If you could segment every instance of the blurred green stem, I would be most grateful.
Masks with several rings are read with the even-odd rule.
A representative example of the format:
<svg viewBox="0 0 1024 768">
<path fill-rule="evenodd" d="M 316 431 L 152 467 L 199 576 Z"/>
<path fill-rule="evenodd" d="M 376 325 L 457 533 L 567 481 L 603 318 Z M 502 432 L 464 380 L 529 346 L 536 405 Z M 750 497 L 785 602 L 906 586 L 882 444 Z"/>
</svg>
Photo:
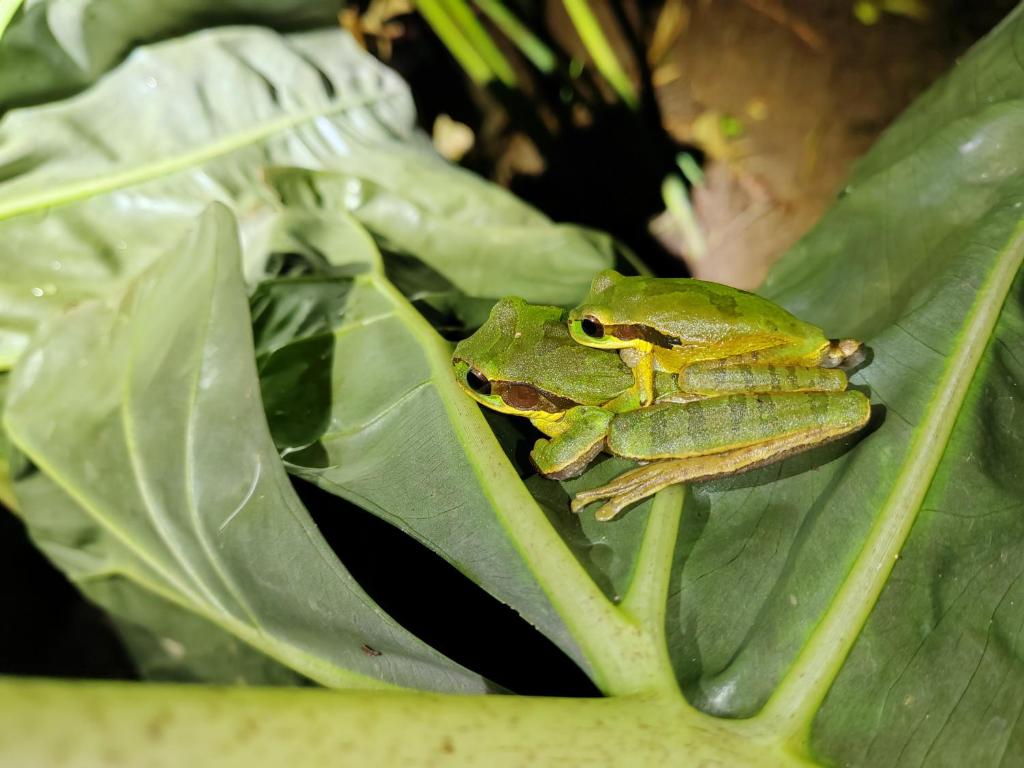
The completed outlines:
<svg viewBox="0 0 1024 768">
<path fill-rule="evenodd" d="M 653 638 L 659 647 L 667 649 L 665 630 L 667 599 L 674 554 L 684 502 L 685 486 L 675 485 L 658 492 L 655 496 L 634 568 L 632 579 L 619 608 Z M 671 664 L 666 654 L 663 660 L 668 669 L 667 676 L 672 676 Z"/>
<path fill-rule="evenodd" d="M 0 0 L 0 37 L 1 39 L 13 17 L 22 3 L 22 0 Z"/>
<path fill-rule="evenodd" d="M 676 161 L 677 165 L 684 176 L 690 183 L 693 188 L 704 183 L 704 174 L 700 166 L 694 158 L 689 152 L 682 152 L 677 155 Z"/>
<path fill-rule="evenodd" d="M 461 696 L 408 692 L 360 692 L 299 688 L 262 688 L 153 684 L 85 682 L 0 678 L 0 764 L 7 766 L 97 766 L 125 768 L 142 765 L 232 768 L 275 766 L 376 766 L 433 765 L 500 768 L 528 765 L 652 766 L 669 764 L 734 766 L 743 765 L 800 766 L 808 763 L 787 753 L 773 738 L 754 734 L 744 721 L 714 718 L 694 711 L 679 697 L 618 697 L 610 699 L 570 699 L 516 696 Z"/>
<path fill-rule="evenodd" d="M 439 0 L 417 0 L 417 8 L 442 42 L 467 74 L 477 85 L 484 86 L 494 79 L 495 75 L 488 63 L 476 50 Z"/>
<path fill-rule="evenodd" d="M 639 104 L 639 98 L 632 82 L 620 63 L 590 5 L 587 0 L 563 0 L 564 5 L 576 30 L 599 72 L 608 82 L 626 105 L 635 110 Z"/>
<path fill-rule="evenodd" d="M 662 195 L 666 208 L 679 228 L 682 236 L 686 252 L 693 261 L 698 262 L 706 256 L 707 246 L 704 236 L 696 219 L 685 185 L 680 177 L 675 174 L 669 174 L 662 183 Z"/>
<path fill-rule="evenodd" d="M 11 511 L 17 514 L 17 507 L 13 491 L 13 485 L 10 476 L 10 471 L 7 459 L 0 458 L 0 506 L 6 507 Z"/>
<path fill-rule="evenodd" d="M 546 74 L 553 72 L 556 64 L 556 58 L 552 50 L 535 35 L 506 8 L 500 0 L 476 0 L 476 5 L 517 47 L 523 54 L 537 69 Z"/>
<path fill-rule="evenodd" d="M 439 0 L 439 5 L 458 28 L 467 42 L 471 45 L 478 55 L 487 65 L 492 73 L 507 87 L 514 88 L 517 84 L 515 73 L 510 64 L 495 43 L 488 32 L 477 18 L 472 8 L 463 0 Z"/>
</svg>

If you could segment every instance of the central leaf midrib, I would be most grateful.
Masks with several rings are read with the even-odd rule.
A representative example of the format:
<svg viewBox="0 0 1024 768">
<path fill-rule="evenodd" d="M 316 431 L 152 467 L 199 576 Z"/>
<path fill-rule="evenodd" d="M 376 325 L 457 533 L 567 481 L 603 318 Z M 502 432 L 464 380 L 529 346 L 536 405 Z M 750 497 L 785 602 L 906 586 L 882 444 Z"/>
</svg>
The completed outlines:
<svg viewBox="0 0 1024 768">
<path fill-rule="evenodd" d="M 260 142 L 276 134 L 287 131 L 303 123 L 349 110 L 373 104 L 399 92 L 385 89 L 354 99 L 335 102 L 324 108 L 306 110 L 270 121 L 255 128 L 228 135 L 196 148 L 148 163 L 144 163 L 127 169 L 37 191 L 6 202 L 0 201 L 0 220 L 81 200 L 178 172 Z"/>
<path fill-rule="evenodd" d="M 767 728 L 784 736 L 797 737 L 806 730 L 876 602 L 924 500 L 939 465 L 970 386 L 1024 256 L 1024 226 L 1018 225 L 973 303 L 947 367 L 920 422 L 924 427 L 917 432 L 887 501 L 847 577 L 804 648 L 756 720 L 763 720 Z"/>
</svg>

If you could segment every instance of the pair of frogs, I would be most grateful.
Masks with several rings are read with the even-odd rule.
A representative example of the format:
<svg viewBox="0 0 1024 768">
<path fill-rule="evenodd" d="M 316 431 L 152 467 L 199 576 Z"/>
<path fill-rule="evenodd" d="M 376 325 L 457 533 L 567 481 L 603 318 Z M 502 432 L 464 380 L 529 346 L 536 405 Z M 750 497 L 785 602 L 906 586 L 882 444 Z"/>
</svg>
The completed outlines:
<svg viewBox="0 0 1024 768">
<path fill-rule="evenodd" d="M 870 418 L 870 403 L 862 393 L 847 389 L 847 377 L 839 367 L 856 364 L 862 343 L 851 339 L 829 341 L 819 328 L 801 320 L 764 298 L 722 285 L 685 278 L 628 277 L 609 270 L 598 274 L 585 301 L 574 310 L 531 305 L 518 298 L 503 299 L 494 306 L 487 321 L 474 334 L 457 345 L 452 359 L 456 377 L 467 393 L 484 406 L 500 412 L 527 417 L 548 439 L 539 439 L 531 453 L 532 462 L 543 476 L 560 480 L 578 476 L 601 451 L 644 463 L 603 486 L 576 494 L 571 507 L 576 513 L 591 502 L 606 501 L 596 514 L 598 520 L 611 520 L 623 509 L 672 484 L 709 479 L 753 469 L 859 430 Z"/>
</svg>

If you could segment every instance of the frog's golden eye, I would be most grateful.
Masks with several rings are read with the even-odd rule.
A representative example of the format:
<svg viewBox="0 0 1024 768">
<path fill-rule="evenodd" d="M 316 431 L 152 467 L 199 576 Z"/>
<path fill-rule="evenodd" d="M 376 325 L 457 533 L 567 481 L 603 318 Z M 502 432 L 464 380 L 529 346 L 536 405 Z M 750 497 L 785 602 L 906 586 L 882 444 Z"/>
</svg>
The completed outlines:
<svg viewBox="0 0 1024 768">
<path fill-rule="evenodd" d="M 480 394 L 487 395 L 491 394 L 491 383 L 483 374 L 471 368 L 466 372 L 466 382 L 470 389 Z"/>
<path fill-rule="evenodd" d="M 592 316 L 585 316 L 580 323 L 580 327 L 583 333 L 590 338 L 599 339 L 605 337 L 604 328 L 601 322 Z"/>
</svg>

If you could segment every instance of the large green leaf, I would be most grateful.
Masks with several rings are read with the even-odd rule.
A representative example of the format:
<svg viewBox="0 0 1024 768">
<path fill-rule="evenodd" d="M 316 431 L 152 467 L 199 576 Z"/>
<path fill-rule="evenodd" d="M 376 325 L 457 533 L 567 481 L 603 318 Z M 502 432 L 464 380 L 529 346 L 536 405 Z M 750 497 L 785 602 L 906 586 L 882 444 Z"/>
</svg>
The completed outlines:
<svg viewBox="0 0 1024 768">
<path fill-rule="evenodd" d="M 12 377 L 5 422 L 9 435 L 40 470 L 25 469 L 18 483 L 18 501 L 35 540 L 61 568 L 95 600 L 113 603 L 114 614 L 125 614 L 131 594 L 110 585 L 124 581 L 212 622 L 282 663 L 321 683 L 365 687 L 387 682 L 441 690 L 484 690 L 483 682 L 425 646 L 387 617 L 358 586 L 322 540 L 291 488 L 269 436 L 263 416 L 234 219 L 217 206 L 202 218 L 195 236 L 143 273 L 121 299 L 85 305 L 48 326 Z"/>
<path fill-rule="evenodd" d="M 500 455 L 474 405 L 463 402 L 449 375 L 448 348 L 383 274 L 377 243 L 344 210 L 366 219 L 383 245 L 422 259 L 457 292 L 494 297 L 513 289 L 533 299 L 571 302 L 584 290 L 592 273 L 613 260 L 607 239 L 551 223 L 507 193 L 443 162 L 414 134 L 407 93 L 401 83 L 366 56 L 341 32 L 306 34 L 284 39 L 262 30 L 223 30 L 140 50 L 96 87 L 64 103 L 11 113 L 1 129 L 55 147 L 47 161 L 20 167 L 0 188 L 0 205 L 10 217 L 0 227 L 13 235 L 0 249 L 0 263 L 11 266 L 12 280 L 0 286 L 1 307 L 0 338 L 8 339 L 8 358 L 15 358 L 39 320 L 70 300 L 115 292 L 174 242 L 206 200 L 220 200 L 233 207 L 241 224 L 247 276 L 254 281 L 301 253 L 320 270 L 317 277 L 282 276 L 258 288 L 253 298 L 263 393 L 277 445 L 287 453 L 307 446 L 329 427 L 333 407 L 339 410 L 338 424 L 358 424 L 359 415 L 390 414 L 400 427 L 417 428 L 435 466 L 435 492 L 424 494 L 421 469 L 413 464 L 394 470 L 383 447 L 342 472 L 354 476 L 371 472 L 372 488 L 352 482 L 343 493 L 410 531 L 582 661 L 559 616 L 501 529 L 493 507 L 508 496 L 466 481 L 482 471 L 474 439 L 492 441 L 488 450 Z M 135 126 L 118 145 L 96 146 L 96 128 L 132 94 L 152 97 L 152 119 Z M 463 231 L 446 249 L 417 237 L 408 217 L 428 219 L 439 233 Z M 345 186 L 341 209 L 311 210 L 329 182 Z M 300 162 L 334 168 L 313 186 L 313 176 L 266 165 Z M 439 501 L 447 491 L 451 524 L 423 513 L 423 504 Z M 462 421 L 451 422 L 451 408 L 471 414 L 470 438 Z M 492 251 L 491 268 L 482 270 L 470 255 Z M 393 445 L 411 447 L 410 434 L 386 434 Z M 382 204 L 404 211 L 403 216 L 379 217 Z M 365 322 L 373 306 L 390 322 Z M 547 286 L 534 281 L 539 270 L 552 276 Z M 420 393 L 420 400 L 404 399 L 408 389 Z M 510 467 L 503 482 L 519 482 Z M 336 388 L 330 391 L 332 359 Z M 44 277 L 51 282 L 32 293 Z"/>
<path fill-rule="evenodd" d="M 336 23 L 338 12 L 343 4 L 340 0 L 225 0 L 214 3 L 179 0 L 152 2 L 145 0 L 27 0 L 0 39 L 0 113 L 11 107 L 48 100 L 71 93 L 91 83 L 140 42 L 154 41 L 203 27 L 231 23 L 255 23 L 290 29 Z"/>
<path fill-rule="evenodd" d="M 694 490 L 690 525 L 700 533 L 688 547 L 677 587 L 677 663 L 692 700 L 708 710 L 733 716 L 752 714 L 767 703 L 763 716 L 795 728 L 810 720 L 837 672 L 836 682 L 814 722 L 814 748 L 823 756 L 842 764 L 990 764 L 1022 755 L 1018 719 L 1024 700 L 1024 650 L 1019 631 L 1024 615 L 1020 581 L 1023 411 L 1016 405 L 1021 385 L 1022 282 L 1018 275 L 1024 251 L 1024 76 L 1018 54 L 1024 41 L 1024 17 L 1018 12 L 903 117 L 861 163 L 836 207 L 773 271 L 765 292 L 834 335 L 860 335 L 873 350 L 873 360 L 854 378 L 879 406 L 878 428 L 843 456 L 830 451 Z"/>
<path fill-rule="evenodd" d="M 0 323 L 0 369 L 11 366 L 38 322 L 56 309 L 104 292 L 134 275 L 182 235 L 205 205 L 216 200 L 233 208 L 241 224 L 247 279 L 255 282 L 262 274 L 281 207 L 280 194 L 267 183 L 271 165 L 334 169 L 346 178 L 345 204 L 375 223 L 380 236 L 408 248 L 417 247 L 430 265 L 467 294 L 497 298 L 507 292 L 570 303 L 584 290 L 592 272 L 610 263 L 610 248 L 579 229 L 554 225 L 509 194 L 443 162 L 415 130 L 411 98 L 404 84 L 339 30 L 281 36 L 258 28 L 227 28 L 136 49 L 126 62 L 90 89 L 66 101 L 10 112 L 0 124 Z M 428 245 L 411 234 L 410 218 L 427 217 L 441 234 L 463 229 L 476 234 Z M 470 256 L 487 247 L 493 255 L 485 270 Z M 547 287 L 533 279 L 542 270 L 548 275 Z"/>
<path fill-rule="evenodd" d="M 81 98 L 13 116 L 1 128 L 16 146 L 30 133 L 76 138 L 81 165 L 60 153 L 40 165 L 4 161 L 13 180 L 0 185 L 0 208 L 23 233 L 0 251 L 0 265 L 38 264 L 39 241 L 81 245 L 96 265 L 106 243 L 129 236 L 140 261 L 98 275 L 80 295 L 103 295 L 144 267 L 207 199 L 225 199 L 241 222 L 250 284 L 271 274 L 252 295 L 262 392 L 274 437 L 291 470 L 385 518 L 431 547 L 536 624 L 587 669 L 606 692 L 660 694 L 649 710 L 677 714 L 684 743 L 761 754 L 766 763 L 782 762 L 786 749 L 838 764 L 1014 764 L 1024 749 L 1017 723 L 1024 702 L 1020 557 L 1022 548 L 1020 363 L 1024 195 L 1023 14 L 1018 12 L 912 109 L 866 157 L 836 207 L 772 274 L 765 292 L 836 336 L 860 335 L 874 356 L 854 378 L 879 407 L 869 433 L 753 473 L 687 489 L 681 536 L 675 535 L 679 493 L 671 492 L 607 525 L 570 517 L 564 487 L 523 474 L 515 459 L 528 436 L 502 416 L 487 422 L 448 376 L 450 348 L 413 305 L 435 310 L 410 276 L 437 275 L 438 295 L 482 297 L 521 291 L 527 298 L 568 301 L 609 253 L 580 233 L 556 227 L 506 196 L 439 162 L 414 138 L 404 90 L 369 107 L 338 102 L 344 66 L 362 68 L 364 60 L 339 34 L 281 38 L 252 30 L 224 30 L 143 50 Z M 105 435 L 90 426 L 138 401 L 98 381 L 136 381 L 120 362 L 134 355 L 167 374 L 151 397 L 170 404 L 139 425 L 149 440 L 119 454 L 135 462 L 183 433 L 172 347 L 110 344 L 119 305 L 108 298 L 56 319 L 13 373 L 7 414 L 13 441 L 39 468 L 18 470 L 17 497 L 37 538 L 71 575 L 94 571 L 109 582 L 107 554 L 125 557 L 114 541 L 82 526 L 95 509 L 123 511 L 122 465 L 93 478 L 88 467 Z M 144 83 L 149 57 L 210 87 L 236 77 L 267 97 L 258 67 L 288 99 L 261 102 L 278 120 L 298 93 L 314 100 L 281 128 L 238 129 L 222 155 L 175 135 L 171 163 L 148 164 L 151 146 L 107 157 L 86 142 L 104 89 L 121 82 L 119 97 Z M 312 679 L 346 685 L 280 652 L 317 641 L 316 633 L 251 635 L 227 596 L 213 592 L 229 610 L 211 609 L 208 595 L 173 603 L 207 625 L 191 626 L 218 660 L 237 638 Z M 131 560 L 136 589 L 168 578 L 212 587 L 200 538 L 173 557 L 150 532 L 139 536 L 165 573 Z M 424 669 L 480 686 L 393 626 L 410 684 L 443 687 Z M 122 616 L 162 636 L 169 615 L 129 590 L 116 598 Z M 203 292 L 193 289 L 141 327 L 190 329 Z M 291 55 L 328 56 L 328 42 L 351 53 L 331 90 Z M 239 432 L 261 435 L 264 459 L 281 476 L 262 413 L 249 402 Z M 183 292 L 203 275 L 184 253 L 140 277 L 180 273 Z M 244 679 L 288 679 L 290 673 L 255 656 L 238 665 Z M 717 718 L 698 715 L 678 701 L 663 652 L 663 632 L 688 700 Z M 545 245 L 568 233 L 576 257 L 564 258 Z M 606 461 L 572 487 L 597 483 L 617 467 Z M 557 297 L 532 284 L 562 268 Z M 243 50 L 245 66 L 213 65 L 225 50 Z M 246 457 L 231 456 L 222 481 L 235 484 Z M 332 657 L 333 669 L 365 670 L 371 661 Z M 144 124 L 139 132 L 160 155 L 160 130 Z M 29 226 L 53 221 L 59 226 L 32 243 Z M 668 617 L 662 615 L 668 563 L 674 555 Z M 71 225 L 87 221 L 105 234 L 91 241 Z M 154 208 L 174 212 L 166 229 L 152 227 Z M 262 67 L 264 53 L 291 61 L 293 69 Z M 46 312 L 36 312 L 19 329 L 20 345 Z M 79 128 L 46 134 L 45 117 Z M 236 438 L 210 428 L 209 446 Z M 181 493 L 180 471 L 160 492 Z M 83 366 L 71 344 L 96 352 Z M 228 500 L 210 506 L 216 516 L 235 509 Z M 209 676 L 210 663 L 176 673 Z M 275 562 L 275 585 L 291 572 Z M 358 83 L 360 99 L 381 98 Z M 233 562 L 246 575 L 259 563 Z M 269 547 L 260 530 L 249 544 Z"/>
</svg>

